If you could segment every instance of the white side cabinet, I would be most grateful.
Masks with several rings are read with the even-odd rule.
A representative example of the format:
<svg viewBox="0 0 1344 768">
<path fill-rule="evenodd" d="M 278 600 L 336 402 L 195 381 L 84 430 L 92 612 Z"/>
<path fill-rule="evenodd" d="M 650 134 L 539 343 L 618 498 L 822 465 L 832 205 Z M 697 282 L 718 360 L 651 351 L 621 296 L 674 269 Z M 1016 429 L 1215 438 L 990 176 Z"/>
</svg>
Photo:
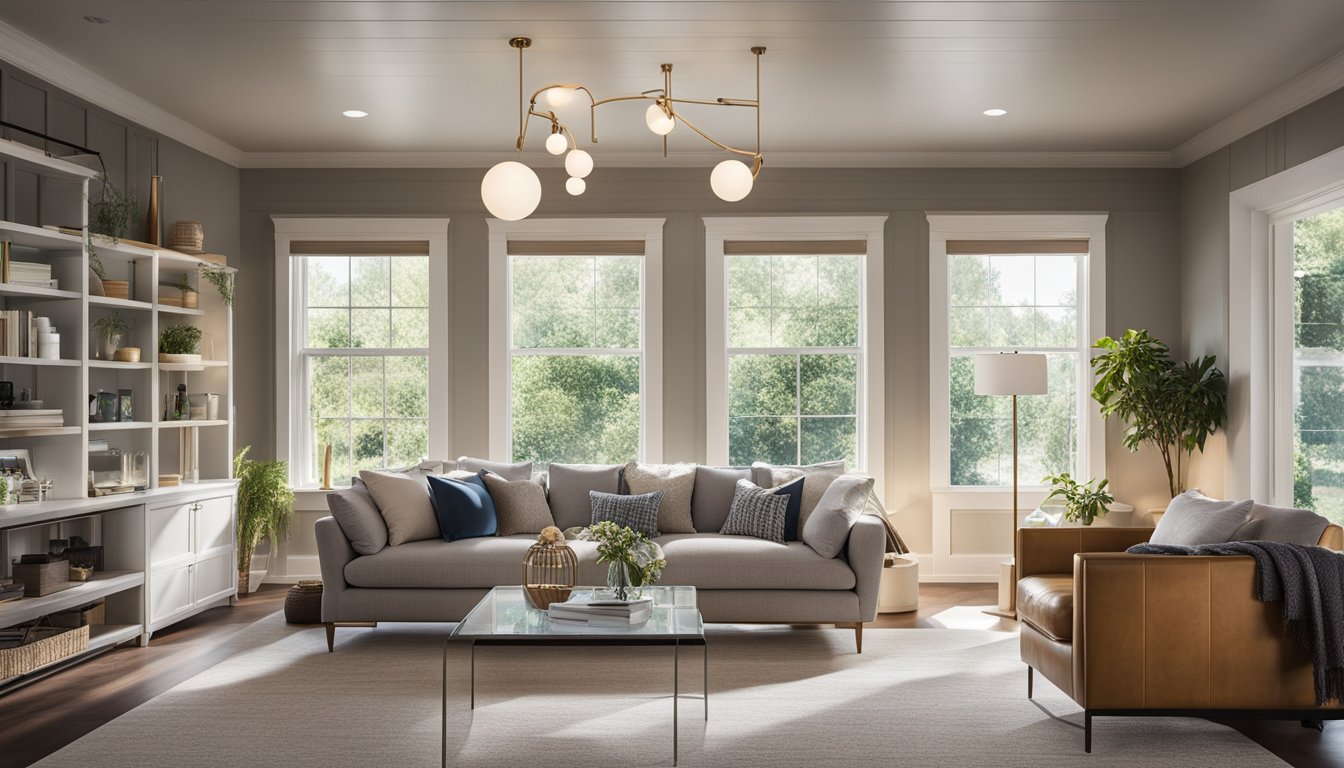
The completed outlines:
<svg viewBox="0 0 1344 768">
<path fill-rule="evenodd" d="M 216 487 L 194 493 L 189 492 L 146 507 L 146 549 L 148 564 L 145 589 L 146 601 L 147 631 L 142 642 L 147 643 L 151 633 L 210 607 L 224 603 L 236 595 L 236 512 L 234 492 Z"/>
</svg>

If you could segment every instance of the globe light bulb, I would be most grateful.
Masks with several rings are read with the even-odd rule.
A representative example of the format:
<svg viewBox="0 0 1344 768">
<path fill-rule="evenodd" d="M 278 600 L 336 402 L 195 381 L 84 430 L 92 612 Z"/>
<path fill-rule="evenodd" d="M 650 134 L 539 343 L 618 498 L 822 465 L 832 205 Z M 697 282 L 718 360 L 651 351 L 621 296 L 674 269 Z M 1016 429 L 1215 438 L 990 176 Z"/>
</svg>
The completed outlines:
<svg viewBox="0 0 1344 768">
<path fill-rule="evenodd" d="M 646 111 L 645 115 L 646 125 L 654 134 L 662 136 L 669 134 L 675 127 L 676 123 L 674 119 L 668 115 L 659 104 L 655 103 L 650 105 Z"/>
<path fill-rule="evenodd" d="M 751 192 L 754 182 L 750 168 L 740 161 L 733 159 L 721 161 L 711 172 L 710 182 L 713 192 L 721 199 L 728 202 L 735 202 L 744 198 Z"/>
<path fill-rule="evenodd" d="M 569 152 L 565 159 L 565 168 L 570 176 L 581 179 L 589 175 L 593 169 L 593 160 L 590 154 L 583 150 L 575 149 Z"/>
<path fill-rule="evenodd" d="M 564 87 L 552 87 L 547 90 L 546 95 L 546 99 L 549 105 L 553 107 L 563 107 L 569 104 L 573 99 L 575 95 L 575 89 Z"/>
<path fill-rule="evenodd" d="M 481 185 L 482 202 L 493 216 L 506 221 L 516 221 L 527 217 L 538 207 L 541 197 L 541 184 L 536 172 L 524 164 L 514 161 L 506 161 L 493 166 L 484 176 Z"/>
<path fill-rule="evenodd" d="M 564 153 L 567 148 L 567 142 L 562 132 L 557 132 L 549 135 L 545 142 L 545 148 L 550 154 L 558 156 Z"/>
<path fill-rule="evenodd" d="M 586 189 L 586 183 L 584 179 L 575 177 L 570 177 L 565 184 L 565 189 L 570 195 L 577 196 L 583 194 Z"/>
</svg>

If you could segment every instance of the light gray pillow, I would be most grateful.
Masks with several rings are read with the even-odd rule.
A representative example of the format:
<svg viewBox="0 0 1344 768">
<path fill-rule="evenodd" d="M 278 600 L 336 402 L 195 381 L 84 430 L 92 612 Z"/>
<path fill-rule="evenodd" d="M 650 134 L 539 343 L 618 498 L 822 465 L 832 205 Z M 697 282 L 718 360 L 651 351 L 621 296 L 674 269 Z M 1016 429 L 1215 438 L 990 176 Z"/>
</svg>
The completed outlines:
<svg viewBox="0 0 1344 768">
<path fill-rule="evenodd" d="M 384 519 L 366 485 L 361 481 L 348 488 L 327 494 L 327 503 L 330 511 L 353 549 L 360 555 L 374 555 L 388 545 L 388 530 Z"/>
<path fill-rule="evenodd" d="M 752 480 L 752 471 L 750 467 L 719 467 L 697 466 L 691 504 L 692 524 L 697 531 L 719 531 L 726 520 L 734 498 L 737 481 L 741 479 Z"/>
<path fill-rule="evenodd" d="M 810 472 L 823 471 L 829 471 L 843 474 L 845 470 L 845 464 L 842 460 L 808 465 L 774 465 L 763 462 L 753 462 L 752 467 L 752 481 L 758 486 L 763 488 L 788 482 Z M 780 482 L 772 482 L 773 474 L 776 470 L 782 471 L 778 475 Z"/>
<path fill-rule="evenodd" d="M 592 509 L 589 493 L 594 491 L 609 494 L 619 494 L 622 465 L 553 464 L 549 464 L 549 505 L 557 526 L 563 529 L 588 525 L 591 521 Z"/>
<path fill-rule="evenodd" d="M 789 499 L 785 496 L 776 494 L 769 490 L 760 488 L 748 480 L 742 479 L 737 481 L 733 500 L 727 517 L 721 530 L 721 534 L 750 536 L 784 544 L 784 537 Z"/>
<path fill-rule="evenodd" d="M 624 467 L 624 480 L 631 496 L 661 491 L 663 495 L 658 516 L 658 530 L 662 533 L 695 533 L 691 512 L 692 498 L 696 475 L 696 464 L 646 464 L 631 462 Z"/>
<path fill-rule="evenodd" d="M 833 558 L 840 554 L 846 545 L 851 528 L 863 513 L 874 484 L 874 478 L 860 475 L 841 475 L 831 482 L 810 516 L 802 526 L 802 540 L 824 558 Z M 808 481 L 804 480 L 804 490 Z"/>
<path fill-rule="evenodd" d="M 1317 545 L 1323 532 L 1329 524 L 1329 520 L 1308 510 L 1275 507 L 1257 503 L 1252 506 L 1249 520 L 1234 532 L 1229 541 L 1269 541 L 1313 546 Z"/>
<path fill-rule="evenodd" d="M 1253 504 L 1252 500 L 1236 501 L 1222 501 L 1209 498 L 1197 490 L 1189 490 L 1173 498 L 1153 532 L 1150 543 L 1157 544 L 1183 546 L 1224 543 L 1230 540 L 1236 531 L 1248 521 Z"/>
<path fill-rule="evenodd" d="M 507 480 L 527 480 L 532 478 L 533 462 L 512 463 L 498 462 L 463 456 L 458 459 L 456 469 L 474 473 L 478 473 L 483 470 L 491 472 Z"/>
<path fill-rule="evenodd" d="M 389 546 L 395 546 L 403 543 L 441 537 L 441 533 L 428 491 L 427 481 L 424 475 L 415 473 L 407 474 L 366 470 L 360 470 L 360 477 L 366 485 L 387 526 Z"/>
<path fill-rule="evenodd" d="M 541 486 L 527 479 L 515 480 L 506 480 L 495 474 L 485 473 L 482 477 L 495 506 L 498 519 L 497 535 L 504 536 L 519 534 L 538 534 L 545 527 L 554 525 L 554 520 L 546 499 L 545 493 Z"/>
<path fill-rule="evenodd" d="M 843 461 L 804 466 L 782 466 L 759 463 L 753 464 L 754 482 L 763 487 L 774 488 L 788 483 L 802 477 L 804 481 L 799 520 L 799 530 L 805 524 L 830 484 L 837 478 L 845 473 L 845 466 Z"/>
</svg>

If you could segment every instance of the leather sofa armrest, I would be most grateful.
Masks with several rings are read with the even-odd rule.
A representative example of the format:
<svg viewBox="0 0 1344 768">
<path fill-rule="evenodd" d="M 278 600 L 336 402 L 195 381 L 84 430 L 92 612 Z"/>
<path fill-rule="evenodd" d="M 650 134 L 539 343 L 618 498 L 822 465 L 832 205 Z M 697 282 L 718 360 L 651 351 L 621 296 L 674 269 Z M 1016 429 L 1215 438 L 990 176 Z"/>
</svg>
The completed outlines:
<svg viewBox="0 0 1344 768">
<path fill-rule="evenodd" d="M 1088 709 L 1164 708 L 1187 709 L 1242 709 L 1313 708 L 1314 700 L 1310 658 L 1284 634 L 1280 606 L 1259 602 L 1255 596 L 1255 561 L 1249 557 L 1206 557 L 1080 553 L 1074 557 L 1073 691 L 1076 702 Z"/>
<path fill-rule="evenodd" d="M 1066 574 L 1074 571 L 1074 555 L 1083 552 L 1122 552 L 1132 545 L 1149 541 L 1153 528 L 1087 527 L 1055 528 L 1025 528 L 1018 529 L 1016 558 L 1018 579 L 1041 574 Z"/>
<path fill-rule="evenodd" d="M 319 519 L 315 525 L 315 533 L 319 557 L 320 568 L 323 582 L 322 615 L 322 622 L 331 622 L 344 620 L 339 614 L 340 599 L 347 586 L 344 575 L 345 566 L 358 556 L 352 548 L 334 517 L 328 516 Z"/>
<path fill-rule="evenodd" d="M 882 521 L 871 515 L 861 515 L 852 527 L 847 544 L 846 558 L 856 577 L 855 591 L 858 597 L 859 615 L 858 620 L 864 622 L 876 619 L 880 584 L 884 561 L 887 539 L 886 527 Z"/>
</svg>

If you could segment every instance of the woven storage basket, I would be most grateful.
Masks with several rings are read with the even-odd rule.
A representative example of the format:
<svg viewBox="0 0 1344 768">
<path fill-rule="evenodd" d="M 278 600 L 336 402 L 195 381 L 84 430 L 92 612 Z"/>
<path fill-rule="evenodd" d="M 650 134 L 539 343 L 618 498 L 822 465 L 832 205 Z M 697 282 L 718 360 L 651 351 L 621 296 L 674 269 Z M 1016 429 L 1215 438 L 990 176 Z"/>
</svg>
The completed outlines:
<svg viewBox="0 0 1344 768">
<path fill-rule="evenodd" d="M 168 247 L 184 253 L 200 253 L 203 249 L 203 229 L 199 221 L 189 220 L 181 220 L 173 223 L 169 229 L 167 240 Z"/>
<path fill-rule="evenodd" d="M 0 649 L 0 680 L 24 674 L 67 657 L 87 650 L 89 642 L 89 625 L 73 629 L 44 627 L 32 629 L 27 643 L 16 647 Z"/>
<path fill-rule="evenodd" d="M 288 623 L 299 624 L 316 624 L 321 623 L 321 609 L 323 589 L 322 581 L 315 580 L 301 580 L 288 591 L 284 607 L 285 616 Z"/>
</svg>

